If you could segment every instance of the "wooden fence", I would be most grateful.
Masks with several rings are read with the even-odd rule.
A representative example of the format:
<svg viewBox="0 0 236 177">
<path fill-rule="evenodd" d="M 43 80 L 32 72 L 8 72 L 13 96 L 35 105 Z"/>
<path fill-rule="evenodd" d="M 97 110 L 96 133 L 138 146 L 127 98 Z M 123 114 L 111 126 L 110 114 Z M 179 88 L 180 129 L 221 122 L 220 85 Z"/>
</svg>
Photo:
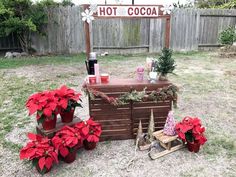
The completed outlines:
<svg viewBox="0 0 236 177">
<path fill-rule="evenodd" d="M 20 50 L 20 44 L 17 39 L 15 35 L 11 34 L 13 35 L 11 35 L 5 38 L 1 37 L 0 38 L 0 53 L 2 50 L 2 52 L 10 50 Z"/>
<path fill-rule="evenodd" d="M 164 47 L 165 27 L 165 19 L 97 19 L 91 23 L 91 38 L 92 50 L 102 52 L 107 51 L 111 53 L 129 53 L 152 52 L 158 52 Z M 236 25 L 236 10 L 197 9 L 176 9 L 172 12 L 171 19 L 171 48 L 177 51 L 184 51 L 204 49 L 204 50 L 213 49 L 219 47 L 218 38 L 219 32 L 228 27 Z M 85 52 L 85 43 L 83 22 L 81 16 L 82 8 L 78 7 L 62 7 L 48 10 L 48 20 L 49 24 L 44 28 L 47 36 L 43 37 L 35 35 L 32 38 L 33 48 L 35 48 L 39 54 L 46 54 L 50 53 L 55 54 L 71 53 L 70 54 Z"/>
</svg>

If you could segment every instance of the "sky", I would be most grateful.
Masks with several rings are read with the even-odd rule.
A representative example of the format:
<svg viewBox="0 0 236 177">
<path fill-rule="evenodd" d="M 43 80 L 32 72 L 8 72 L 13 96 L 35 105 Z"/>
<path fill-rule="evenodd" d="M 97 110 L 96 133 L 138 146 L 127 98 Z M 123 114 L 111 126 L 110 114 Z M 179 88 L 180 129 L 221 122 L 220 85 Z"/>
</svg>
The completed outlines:
<svg viewBox="0 0 236 177">
<path fill-rule="evenodd" d="M 139 5 L 140 3 L 140 5 L 145 4 L 145 5 L 152 4 L 170 4 L 177 3 L 179 1 L 181 5 L 182 4 L 183 4 L 187 2 L 187 0 L 148 0 L 149 1 L 145 0 L 134 0 L 134 3 Z M 104 4 L 105 2 L 105 0 L 73 0 L 73 3 L 78 4 L 76 5 L 81 4 L 91 4 L 89 3 L 98 4 Z M 132 0 L 106 0 L 107 4 L 132 4 Z M 62 0 L 54 0 L 59 2 Z M 33 0 L 36 1 L 38 0 Z"/>
</svg>

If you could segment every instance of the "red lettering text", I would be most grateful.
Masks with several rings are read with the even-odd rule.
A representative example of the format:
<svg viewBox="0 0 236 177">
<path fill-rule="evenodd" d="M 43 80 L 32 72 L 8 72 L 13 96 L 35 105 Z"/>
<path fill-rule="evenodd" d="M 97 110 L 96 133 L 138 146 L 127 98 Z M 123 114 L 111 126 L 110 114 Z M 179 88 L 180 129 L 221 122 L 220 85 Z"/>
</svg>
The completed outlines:
<svg viewBox="0 0 236 177">
<path fill-rule="evenodd" d="M 100 7 L 99 10 L 99 14 L 101 15 L 105 15 L 105 7 Z"/>
<path fill-rule="evenodd" d="M 131 15 L 129 16 L 133 15 L 133 8 L 130 7 L 128 10 L 128 15 Z"/>
<path fill-rule="evenodd" d="M 140 10 L 140 14 L 143 15 L 145 15 L 145 8 L 143 6 Z"/>
</svg>

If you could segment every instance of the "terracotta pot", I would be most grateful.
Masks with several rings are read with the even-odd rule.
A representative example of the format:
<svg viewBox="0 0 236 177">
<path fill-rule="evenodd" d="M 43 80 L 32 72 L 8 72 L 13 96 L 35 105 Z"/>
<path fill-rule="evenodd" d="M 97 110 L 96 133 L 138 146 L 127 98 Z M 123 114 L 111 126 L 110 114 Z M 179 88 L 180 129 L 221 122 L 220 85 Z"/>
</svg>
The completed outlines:
<svg viewBox="0 0 236 177">
<path fill-rule="evenodd" d="M 75 110 L 73 109 L 69 112 L 63 111 L 60 113 L 62 122 L 65 123 L 69 123 L 73 121 L 74 113 Z"/>
<path fill-rule="evenodd" d="M 86 140 L 84 140 L 83 143 L 85 149 L 88 150 L 92 150 L 96 148 L 96 144 L 98 143 L 94 142 L 89 142 Z"/>
<path fill-rule="evenodd" d="M 198 142 L 191 142 L 187 141 L 187 147 L 190 152 L 195 152 L 195 153 L 199 152 L 200 147 L 200 143 Z"/>
<path fill-rule="evenodd" d="M 73 150 L 75 151 L 69 153 L 66 157 L 62 158 L 63 161 L 67 163 L 71 163 L 75 161 L 76 157 L 77 149 Z"/>
<path fill-rule="evenodd" d="M 51 171 L 52 167 L 49 169 L 48 170 L 45 166 L 43 169 L 44 170 L 41 170 L 38 164 L 35 166 L 37 170 L 40 174 L 45 174 Z"/>
<path fill-rule="evenodd" d="M 44 130 L 51 130 L 55 129 L 56 125 L 57 118 L 56 117 L 54 118 L 47 118 L 43 121 L 42 126 Z"/>
</svg>

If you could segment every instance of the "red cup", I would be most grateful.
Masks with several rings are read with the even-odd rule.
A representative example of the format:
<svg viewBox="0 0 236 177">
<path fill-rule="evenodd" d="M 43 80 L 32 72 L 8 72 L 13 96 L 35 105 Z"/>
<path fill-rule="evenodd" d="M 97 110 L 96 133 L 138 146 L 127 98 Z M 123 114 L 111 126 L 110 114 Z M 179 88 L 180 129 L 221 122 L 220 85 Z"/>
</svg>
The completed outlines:
<svg viewBox="0 0 236 177">
<path fill-rule="evenodd" d="M 101 74 L 100 78 L 101 76 L 101 83 L 108 83 L 109 81 L 109 75 L 107 74 Z"/>
<path fill-rule="evenodd" d="M 92 84 L 96 84 L 96 76 L 94 75 L 89 75 L 89 83 Z"/>
</svg>

